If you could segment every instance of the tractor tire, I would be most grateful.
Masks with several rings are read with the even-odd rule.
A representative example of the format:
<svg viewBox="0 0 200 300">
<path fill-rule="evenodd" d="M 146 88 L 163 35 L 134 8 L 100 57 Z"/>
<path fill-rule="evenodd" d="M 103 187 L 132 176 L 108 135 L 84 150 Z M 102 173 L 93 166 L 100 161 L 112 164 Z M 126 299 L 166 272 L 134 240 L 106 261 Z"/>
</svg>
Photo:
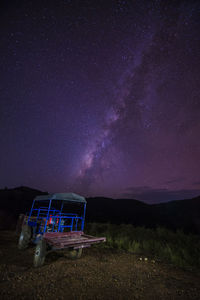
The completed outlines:
<svg viewBox="0 0 200 300">
<path fill-rule="evenodd" d="M 34 267 L 41 267 L 44 263 L 46 255 L 46 246 L 47 248 L 45 240 L 41 239 L 43 240 L 40 240 L 36 246 L 35 252 L 34 255 L 34 262 L 33 260 Z"/>
<path fill-rule="evenodd" d="M 17 221 L 16 230 L 16 235 L 19 237 L 21 233 L 23 225 L 25 219 L 25 215 L 24 214 L 20 214 Z"/>
<path fill-rule="evenodd" d="M 32 233 L 31 231 L 31 227 L 30 227 L 27 225 L 23 225 L 22 228 L 18 243 L 18 249 L 23 250 L 27 248 L 30 242 Z"/>
<path fill-rule="evenodd" d="M 74 259 L 79 259 L 81 257 L 82 253 L 82 248 L 77 248 L 79 249 L 69 249 L 68 252 L 68 257 L 71 259 L 76 260 Z"/>
</svg>

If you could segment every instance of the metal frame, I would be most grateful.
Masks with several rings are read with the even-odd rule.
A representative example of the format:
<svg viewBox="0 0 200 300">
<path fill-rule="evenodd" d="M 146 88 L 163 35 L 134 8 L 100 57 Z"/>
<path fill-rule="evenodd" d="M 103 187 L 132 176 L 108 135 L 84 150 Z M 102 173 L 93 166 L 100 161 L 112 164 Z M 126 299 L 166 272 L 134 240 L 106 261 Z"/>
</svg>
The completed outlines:
<svg viewBox="0 0 200 300">
<path fill-rule="evenodd" d="M 43 255 L 41 251 L 37 250 L 42 246 L 38 243 L 42 240 L 44 245 L 48 246 L 46 250 L 49 252 L 56 250 L 69 248 L 71 250 L 75 250 L 75 258 L 79 258 L 81 253 L 78 249 L 89 247 L 93 244 L 101 243 L 106 241 L 106 237 L 95 237 L 84 234 L 83 230 L 84 230 L 86 210 L 86 202 L 85 198 L 80 196 L 73 193 L 68 194 L 66 193 L 59 194 L 55 194 L 43 196 L 39 196 L 34 199 L 29 215 L 24 216 L 24 220 L 23 224 L 26 224 L 32 228 L 32 233 L 29 242 L 32 242 L 38 245 L 35 250 L 34 263 L 35 267 L 41 266 L 44 262 L 45 256 L 46 254 L 44 252 L 43 262 L 37 262 L 38 255 Z M 82 205 L 81 210 L 77 213 L 63 213 L 64 207 L 64 202 L 69 202 L 72 201 L 78 203 Z M 46 207 L 39 205 L 37 209 L 35 206 L 36 202 L 40 202 L 42 201 L 48 201 Z M 52 203 L 54 200 L 58 201 L 55 206 L 56 208 L 52 207 Z M 58 210 L 56 205 L 60 202 L 59 208 Z M 68 222 L 66 225 L 66 220 Z M 20 237 L 21 240 L 21 234 Z"/>
<path fill-rule="evenodd" d="M 59 199 L 53 199 L 50 197 L 46 199 L 40 199 L 34 198 L 32 206 L 28 217 L 27 224 L 33 228 L 33 236 L 39 235 L 37 234 L 42 235 L 47 232 L 64 232 L 65 228 L 68 228 L 72 232 L 83 232 L 85 223 L 86 205 L 86 200 L 85 203 L 81 201 L 79 203 L 76 199 L 77 204 L 78 203 L 85 206 L 83 208 L 83 214 L 79 215 L 75 213 L 63 213 L 64 202 L 68 203 L 72 200 L 61 200 L 61 205 L 60 209 L 56 209 L 52 207 L 52 202 Z M 38 208 L 34 208 L 36 203 L 45 201 L 49 201 L 47 207 L 41 206 Z M 68 222 L 66 226 L 66 221 Z M 80 223 L 78 227 L 79 221 Z"/>
</svg>

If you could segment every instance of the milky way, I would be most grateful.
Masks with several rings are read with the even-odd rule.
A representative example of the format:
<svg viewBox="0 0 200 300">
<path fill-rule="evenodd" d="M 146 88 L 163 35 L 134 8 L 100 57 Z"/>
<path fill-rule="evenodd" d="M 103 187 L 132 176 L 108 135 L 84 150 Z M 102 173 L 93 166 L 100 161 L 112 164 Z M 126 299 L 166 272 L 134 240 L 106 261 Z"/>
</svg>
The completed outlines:
<svg viewBox="0 0 200 300">
<path fill-rule="evenodd" d="M 8 186 L 26 185 L 50 191 L 72 191 L 89 196 L 104 196 L 126 198 L 134 198 L 153 203 L 196 196 L 200 194 L 199 160 L 200 146 L 200 78 L 199 74 L 200 66 L 200 4 L 196 1 L 121 1 L 59 1 L 55 3 L 48 1 L 43 3 L 27 1 L 22 2 L 20 6 L 5 3 L 1 10 L 1 71 L 1 124 L 0 135 L 3 142 L 1 149 L 1 187 Z"/>
</svg>

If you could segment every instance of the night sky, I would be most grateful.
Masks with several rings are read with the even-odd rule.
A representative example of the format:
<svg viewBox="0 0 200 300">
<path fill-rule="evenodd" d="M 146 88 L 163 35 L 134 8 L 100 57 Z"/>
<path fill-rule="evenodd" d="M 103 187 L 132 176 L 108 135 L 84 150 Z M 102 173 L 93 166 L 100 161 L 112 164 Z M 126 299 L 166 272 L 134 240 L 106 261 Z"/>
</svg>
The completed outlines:
<svg viewBox="0 0 200 300">
<path fill-rule="evenodd" d="M 0 188 L 11 188 L 22 185 L 50 192 L 73 192 L 88 196 L 104 196 L 118 198 L 133 198 L 151 203 L 188 198 L 200 195 L 200 1 L 171 1 L 83 0 L 30 1 L 1 1 L 0 18 L 0 75 Z"/>
</svg>

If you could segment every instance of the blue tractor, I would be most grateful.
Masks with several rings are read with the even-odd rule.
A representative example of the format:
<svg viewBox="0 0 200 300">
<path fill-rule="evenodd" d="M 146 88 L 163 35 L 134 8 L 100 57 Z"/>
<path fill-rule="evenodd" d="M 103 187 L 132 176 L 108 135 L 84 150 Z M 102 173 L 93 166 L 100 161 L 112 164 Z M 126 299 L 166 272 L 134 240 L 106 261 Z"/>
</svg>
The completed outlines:
<svg viewBox="0 0 200 300">
<path fill-rule="evenodd" d="M 84 229 L 86 209 L 86 199 L 79 195 L 72 193 L 55 193 L 46 195 L 38 196 L 34 199 L 30 212 L 23 216 L 23 222 L 21 227 L 21 231 L 18 244 L 18 248 L 21 250 L 26 249 L 30 243 L 36 244 L 34 256 L 34 266 L 39 267 L 43 265 L 47 253 L 51 251 L 56 251 L 60 249 L 67 249 L 70 257 L 74 259 L 81 257 L 82 251 L 83 248 L 88 247 L 95 243 L 106 242 L 106 237 L 95 237 L 84 234 Z"/>
</svg>

